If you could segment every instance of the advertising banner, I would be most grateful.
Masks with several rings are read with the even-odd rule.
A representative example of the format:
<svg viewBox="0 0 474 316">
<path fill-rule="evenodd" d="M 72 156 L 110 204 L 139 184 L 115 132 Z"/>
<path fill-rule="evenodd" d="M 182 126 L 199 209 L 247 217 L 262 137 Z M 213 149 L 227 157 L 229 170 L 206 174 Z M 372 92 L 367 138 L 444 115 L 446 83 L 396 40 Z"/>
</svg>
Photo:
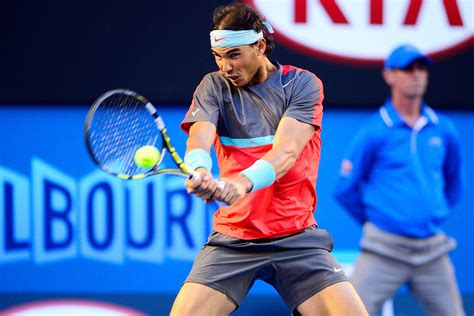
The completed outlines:
<svg viewBox="0 0 474 316">
<path fill-rule="evenodd" d="M 11 107 L 0 108 L 0 285 L 0 310 L 42 299 L 63 299 L 61 309 L 71 304 L 88 305 L 81 299 L 97 299 L 102 302 L 116 303 L 150 313 L 155 310 L 159 315 L 165 315 L 189 271 L 195 256 L 204 244 L 212 228 L 212 216 L 218 206 L 214 203 L 207 204 L 187 194 L 181 177 L 161 175 L 135 181 L 120 180 L 98 169 L 91 161 L 84 146 L 83 129 L 87 107 L 49 107 L 45 106 Z M 333 201 L 332 194 L 342 157 L 348 142 L 348 130 L 361 126 L 368 116 L 368 112 L 328 111 L 324 118 L 323 145 L 317 189 L 318 203 L 315 216 L 321 228 L 327 229 L 333 236 L 335 243 L 334 254 L 348 274 L 357 255 L 360 227 Z M 471 114 L 452 112 L 452 116 L 461 133 L 461 140 L 465 145 L 468 177 L 468 192 L 446 225 L 446 231 L 458 240 L 458 248 L 452 255 L 462 293 L 474 293 L 472 234 L 468 223 L 473 221 L 472 203 L 474 171 L 472 163 L 474 155 L 471 138 L 473 118 Z M 179 154 L 184 152 L 186 135 L 178 127 L 187 109 L 183 107 L 168 107 L 161 111 L 171 138 Z M 258 281 L 248 298 L 249 310 L 266 307 L 260 302 L 267 302 L 278 311 L 288 312 L 274 289 Z M 218 175 L 217 167 L 212 171 Z M 246 314 L 244 305 L 241 312 Z"/>
</svg>

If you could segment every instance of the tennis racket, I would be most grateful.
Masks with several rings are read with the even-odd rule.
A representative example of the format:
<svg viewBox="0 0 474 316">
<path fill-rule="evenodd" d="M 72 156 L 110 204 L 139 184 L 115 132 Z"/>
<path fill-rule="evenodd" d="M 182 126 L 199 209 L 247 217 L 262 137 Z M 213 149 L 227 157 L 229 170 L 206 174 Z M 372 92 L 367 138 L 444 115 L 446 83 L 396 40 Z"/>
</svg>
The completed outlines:
<svg viewBox="0 0 474 316">
<path fill-rule="evenodd" d="M 84 135 L 87 149 L 92 159 L 98 167 L 110 174 L 125 180 L 141 179 L 160 174 L 170 174 L 192 179 L 200 178 L 200 174 L 185 164 L 171 143 L 164 121 L 156 109 L 147 99 L 133 91 L 121 89 L 109 91 L 102 95 L 94 102 L 89 111 L 85 122 Z M 146 145 L 153 146 L 160 150 L 160 157 L 157 163 L 151 168 L 144 168 L 136 165 L 134 161 L 134 155 L 139 148 Z M 165 168 L 161 166 L 167 151 L 178 168 Z M 223 190 L 224 182 L 218 180 L 218 186 Z"/>
</svg>

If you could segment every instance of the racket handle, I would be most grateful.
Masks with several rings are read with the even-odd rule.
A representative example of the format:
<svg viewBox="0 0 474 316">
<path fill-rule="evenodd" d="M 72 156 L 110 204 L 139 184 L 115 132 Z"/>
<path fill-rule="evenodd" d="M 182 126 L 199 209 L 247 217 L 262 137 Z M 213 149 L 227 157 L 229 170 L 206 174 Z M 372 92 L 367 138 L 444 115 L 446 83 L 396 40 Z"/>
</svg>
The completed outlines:
<svg viewBox="0 0 474 316">
<path fill-rule="evenodd" d="M 222 190 L 224 190 L 225 186 L 225 182 L 220 180 L 218 180 L 217 183 L 218 188 Z"/>
<path fill-rule="evenodd" d="M 223 191 L 225 187 L 225 182 L 220 180 L 217 180 L 217 187 Z M 217 200 L 214 200 L 220 208 L 221 206 L 224 207 L 230 207 L 228 206 L 230 205 L 225 202 Z"/>
<path fill-rule="evenodd" d="M 201 177 L 200 173 L 196 172 L 193 172 L 193 173 L 189 175 L 189 179 L 199 180 Z M 218 204 L 219 207 L 227 207 L 230 206 L 226 203 L 222 201 L 217 200 L 213 200 Z M 218 188 L 222 190 L 223 190 L 225 186 L 225 182 L 220 180 L 218 180 L 217 183 Z"/>
<path fill-rule="evenodd" d="M 195 172 L 190 173 L 188 177 L 188 179 L 193 180 L 197 180 L 201 179 L 201 176 L 199 172 L 193 171 Z"/>
<path fill-rule="evenodd" d="M 217 183 L 218 188 L 222 190 L 224 190 L 225 184 L 225 182 L 220 180 L 218 180 Z M 215 201 L 218 205 L 220 207 L 227 207 L 230 206 L 226 203 L 222 201 L 216 200 Z"/>
</svg>

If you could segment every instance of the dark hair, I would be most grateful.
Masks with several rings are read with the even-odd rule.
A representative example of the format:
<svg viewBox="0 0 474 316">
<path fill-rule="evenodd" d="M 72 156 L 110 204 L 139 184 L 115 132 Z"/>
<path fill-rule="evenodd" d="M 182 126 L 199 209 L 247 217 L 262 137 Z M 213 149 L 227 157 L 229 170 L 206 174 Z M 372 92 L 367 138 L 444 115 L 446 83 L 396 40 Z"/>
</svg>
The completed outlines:
<svg viewBox="0 0 474 316">
<path fill-rule="evenodd" d="M 247 30 L 251 29 L 257 32 L 263 31 L 263 35 L 266 41 L 266 46 L 265 55 L 269 55 L 273 50 L 275 46 L 272 34 L 268 32 L 267 28 L 263 24 L 264 18 L 257 11 L 246 4 L 240 3 L 230 3 L 232 4 L 223 5 L 218 7 L 214 10 L 213 21 L 214 24 L 211 30 Z"/>
</svg>

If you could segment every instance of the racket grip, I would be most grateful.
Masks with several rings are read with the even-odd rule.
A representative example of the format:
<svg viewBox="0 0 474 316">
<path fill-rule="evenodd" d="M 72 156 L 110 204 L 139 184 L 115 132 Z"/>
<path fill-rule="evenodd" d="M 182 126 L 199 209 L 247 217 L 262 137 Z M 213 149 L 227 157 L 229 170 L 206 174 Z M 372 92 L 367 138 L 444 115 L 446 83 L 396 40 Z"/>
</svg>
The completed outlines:
<svg viewBox="0 0 474 316">
<path fill-rule="evenodd" d="M 218 180 L 217 183 L 218 188 L 222 190 L 224 190 L 225 186 L 225 182 L 220 180 Z"/>
<path fill-rule="evenodd" d="M 189 179 L 192 179 L 197 180 L 201 179 L 201 174 L 197 172 L 193 172 L 193 173 L 189 175 Z M 222 201 L 217 200 L 213 200 L 218 204 L 219 207 L 227 207 L 230 206 L 226 203 Z M 223 190 L 225 186 L 225 182 L 220 180 L 218 180 L 217 183 L 218 188 L 222 190 Z"/>
<path fill-rule="evenodd" d="M 193 171 L 195 172 L 190 173 L 188 178 L 192 180 L 197 180 L 201 179 L 201 177 L 200 173 Z"/>
<path fill-rule="evenodd" d="M 225 182 L 220 180 L 218 180 L 217 183 L 218 188 L 222 190 L 224 190 L 225 184 Z M 218 205 L 220 207 L 227 207 L 230 206 L 226 203 L 222 201 L 216 200 L 215 201 Z"/>
</svg>

